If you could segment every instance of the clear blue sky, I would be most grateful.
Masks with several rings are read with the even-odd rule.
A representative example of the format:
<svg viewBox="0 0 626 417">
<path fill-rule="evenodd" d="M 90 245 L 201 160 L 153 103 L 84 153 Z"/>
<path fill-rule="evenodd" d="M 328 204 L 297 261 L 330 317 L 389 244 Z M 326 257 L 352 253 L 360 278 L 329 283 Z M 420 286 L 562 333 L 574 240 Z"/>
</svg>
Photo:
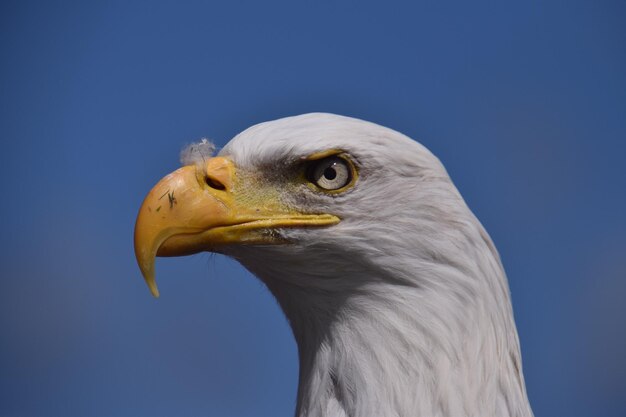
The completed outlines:
<svg viewBox="0 0 626 417">
<path fill-rule="evenodd" d="M 143 196 L 160 177 L 177 167 L 181 146 L 206 135 L 222 145 L 242 129 L 258 122 L 311 111 L 334 112 L 378 122 L 418 139 L 441 158 L 467 202 L 495 239 L 509 276 L 530 399 L 537 417 L 625 416 L 626 408 L 626 96 L 626 5 L 620 1 L 430 2 L 405 3 L 353 1 L 107 2 L 3 1 L 0 10 L 0 169 L 3 184 L 0 190 L 0 416 L 219 416 L 292 416 L 297 382 L 297 351 L 285 319 L 266 288 L 234 262 L 212 254 L 158 261 L 157 266 L 162 297 L 157 301 L 150 296 L 133 258 L 132 240 L 134 220 Z"/>
</svg>

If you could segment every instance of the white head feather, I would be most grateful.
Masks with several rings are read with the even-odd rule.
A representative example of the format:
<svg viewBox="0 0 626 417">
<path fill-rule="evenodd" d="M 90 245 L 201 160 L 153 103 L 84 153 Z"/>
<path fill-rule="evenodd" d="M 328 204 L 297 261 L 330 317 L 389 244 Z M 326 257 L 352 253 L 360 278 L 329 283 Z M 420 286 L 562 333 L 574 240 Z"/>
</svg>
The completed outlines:
<svg viewBox="0 0 626 417">
<path fill-rule="evenodd" d="M 468 208 L 439 160 L 420 144 L 395 131 L 360 120 L 328 114 L 309 114 L 256 125 L 237 136 L 219 153 L 231 157 L 239 171 L 266 175 L 269 181 L 279 181 L 282 168 L 304 156 L 329 149 L 341 149 L 354 159 L 360 174 L 353 190 L 332 196 L 305 190 L 296 194 L 286 190 L 282 198 L 299 211 L 336 214 L 343 220 L 329 228 L 281 231 L 295 243 L 287 245 L 228 248 L 227 254 L 237 259 L 264 282 L 276 297 L 291 324 L 299 348 L 300 372 L 297 412 L 298 416 L 499 416 L 533 416 L 525 392 L 519 346 L 506 279 L 497 251 L 484 228 Z"/>
</svg>

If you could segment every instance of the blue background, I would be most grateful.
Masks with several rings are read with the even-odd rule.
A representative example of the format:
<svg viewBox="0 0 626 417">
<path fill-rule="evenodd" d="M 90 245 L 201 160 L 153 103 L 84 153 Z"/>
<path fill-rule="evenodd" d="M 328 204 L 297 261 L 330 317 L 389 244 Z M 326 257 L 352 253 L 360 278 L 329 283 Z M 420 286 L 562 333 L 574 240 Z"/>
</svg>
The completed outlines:
<svg viewBox="0 0 626 417">
<path fill-rule="evenodd" d="M 626 4 L 620 1 L 416 2 L 410 4 L 336 1 L 298 2 L 233 1 L 218 3 L 160 1 L 80 2 L 3 1 L 0 7 L 0 172 L 3 180 L 0 190 L 0 416 L 292 416 L 297 384 L 297 352 L 288 325 L 267 289 L 232 260 L 205 254 L 156 262 L 162 298 L 152 299 L 134 262 L 132 237 L 135 216 L 145 194 L 157 180 L 178 166 L 178 153 L 185 144 L 206 135 L 222 145 L 244 128 L 262 121 L 313 111 L 327 111 L 371 120 L 417 138 L 441 158 L 464 197 L 495 240 L 507 269 L 521 342 L 529 397 L 537 416 L 626 416 L 626 74 Z"/>
</svg>

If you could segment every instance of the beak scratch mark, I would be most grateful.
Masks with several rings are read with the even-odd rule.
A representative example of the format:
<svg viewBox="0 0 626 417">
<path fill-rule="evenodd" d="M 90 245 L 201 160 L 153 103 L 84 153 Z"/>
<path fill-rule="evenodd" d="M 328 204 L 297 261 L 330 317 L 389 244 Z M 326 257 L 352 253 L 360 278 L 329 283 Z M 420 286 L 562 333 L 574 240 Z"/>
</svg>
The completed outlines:
<svg viewBox="0 0 626 417">
<path fill-rule="evenodd" d="M 175 197 L 174 196 L 174 192 L 169 193 L 169 189 L 168 191 L 168 198 L 170 206 L 170 209 L 172 209 L 175 203 L 176 205 L 177 203 L 177 201 Z"/>
</svg>

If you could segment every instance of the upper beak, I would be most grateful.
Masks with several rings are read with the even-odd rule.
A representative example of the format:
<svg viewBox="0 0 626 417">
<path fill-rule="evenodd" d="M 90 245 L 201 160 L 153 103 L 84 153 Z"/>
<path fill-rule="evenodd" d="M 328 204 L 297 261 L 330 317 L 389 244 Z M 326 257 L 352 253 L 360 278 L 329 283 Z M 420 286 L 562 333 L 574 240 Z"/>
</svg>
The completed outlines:
<svg viewBox="0 0 626 417">
<path fill-rule="evenodd" d="M 141 207 L 136 221 L 134 241 L 136 258 L 142 273 L 153 295 L 159 297 L 154 275 L 154 260 L 156 256 L 180 256 L 213 249 L 221 245 L 237 243 L 267 243 L 271 238 L 259 231 L 281 227 L 320 226 L 336 224 L 339 220 L 336 216 L 325 214 L 300 214 L 286 209 L 262 194 L 255 198 L 256 204 L 251 205 L 250 198 L 237 199 L 237 188 L 248 188 L 237 183 L 235 166 L 229 159 L 222 157 L 209 158 L 204 167 L 185 166 L 166 176 L 148 193 Z"/>
</svg>

